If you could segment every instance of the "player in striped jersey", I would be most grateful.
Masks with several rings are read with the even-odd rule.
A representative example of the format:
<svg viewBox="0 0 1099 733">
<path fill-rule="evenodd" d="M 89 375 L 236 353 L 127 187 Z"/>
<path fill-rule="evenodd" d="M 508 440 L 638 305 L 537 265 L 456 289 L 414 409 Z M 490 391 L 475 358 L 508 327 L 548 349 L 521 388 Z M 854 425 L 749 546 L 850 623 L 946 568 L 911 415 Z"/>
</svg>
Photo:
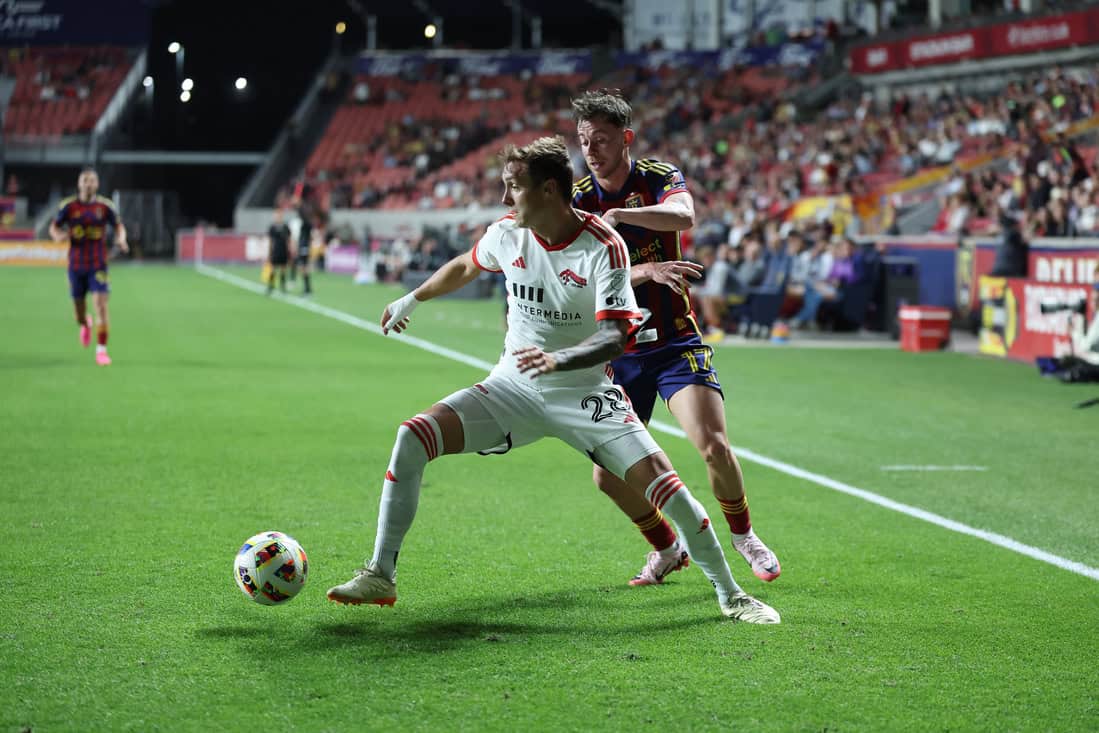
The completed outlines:
<svg viewBox="0 0 1099 733">
<path fill-rule="evenodd" d="M 91 291 L 96 314 L 97 332 L 96 363 L 104 367 L 112 362 L 107 352 L 108 328 L 108 299 L 109 293 L 107 232 L 109 227 L 113 227 L 115 244 L 124 252 L 129 252 L 125 228 L 111 200 L 97 195 L 99 182 L 95 169 L 85 168 L 78 177 L 78 195 L 64 199 L 49 229 L 51 237 L 56 242 L 69 241 L 68 262 L 68 275 L 81 344 L 86 347 L 90 344 L 92 321 L 86 311 L 86 294 Z"/>
<path fill-rule="evenodd" d="M 711 522 L 606 372 L 606 361 L 623 352 L 632 319 L 639 316 L 629 280 L 629 260 L 624 241 L 597 217 L 571 208 L 569 201 L 573 172 L 562 138 L 541 138 L 522 148 L 509 147 L 503 154 L 504 203 L 514 211 L 493 225 L 471 250 L 453 259 L 412 292 L 386 307 L 382 315 L 383 332 L 405 330 L 410 314 L 419 303 L 457 290 L 486 272 L 503 272 L 511 302 L 504 352 L 490 374 L 475 385 L 452 394 L 401 424 L 383 482 L 373 555 L 351 580 L 328 590 L 328 598 L 337 603 L 391 605 L 395 603 L 397 558 L 416 512 L 425 464 L 441 455 L 473 452 L 502 454 L 545 437 L 557 437 L 619 478 L 627 489 L 623 498 L 635 510 L 658 506 L 686 532 L 687 550 L 715 587 L 723 616 L 754 623 L 779 623 L 778 612 L 746 594 L 734 581 Z"/>
<path fill-rule="evenodd" d="M 591 173 L 573 184 L 573 207 L 602 215 L 603 221 L 618 230 L 630 250 L 631 280 L 644 319 L 621 357 L 612 362 L 615 382 L 625 390 L 642 420 L 649 422 L 658 393 L 706 462 L 712 489 L 728 522 L 734 548 L 745 558 L 758 578 L 771 582 L 782 572 L 776 555 L 753 533 L 741 469 L 728 441 L 722 389 L 711 363 L 713 349 L 704 343 L 690 303 L 688 280 L 700 276 L 702 267 L 682 260 L 679 233 L 694 225 L 694 205 L 682 173 L 670 163 L 653 159 L 633 160 L 629 149 L 635 138 L 631 107 L 621 94 L 590 90 L 572 101 L 579 144 Z M 676 536 L 657 510 L 635 515 L 629 508 L 628 492 L 619 479 L 596 465 L 594 480 L 631 518 L 654 549 L 631 585 L 659 584 L 667 574 L 685 566 Z"/>
</svg>

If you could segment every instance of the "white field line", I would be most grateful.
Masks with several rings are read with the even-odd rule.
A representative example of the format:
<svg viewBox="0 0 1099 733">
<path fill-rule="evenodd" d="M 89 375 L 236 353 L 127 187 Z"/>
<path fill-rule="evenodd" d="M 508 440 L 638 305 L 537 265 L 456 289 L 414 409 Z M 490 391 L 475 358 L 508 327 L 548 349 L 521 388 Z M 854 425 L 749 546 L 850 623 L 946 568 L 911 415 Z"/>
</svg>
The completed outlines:
<svg viewBox="0 0 1099 733">
<path fill-rule="evenodd" d="M 1020 542 L 1004 535 L 973 527 L 928 511 L 892 500 L 886 497 L 760 454 L 744 447 L 732 446 L 737 456 L 780 472 L 877 505 L 958 533 L 977 538 L 1003 548 L 1080 575 L 1099 581 L 1099 569 L 1068 559 Z M 296 296 L 285 296 L 274 292 L 273 298 L 376 334 L 382 334 L 379 325 Z M 493 367 L 492 363 L 404 334 L 395 334 L 389 337 L 429 352 L 487 371 Z M 265 286 L 199 263 L 196 268 L 199 273 L 256 293 L 265 293 Z M 655 420 L 650 423 L 650 428 L 685 439 L 686 433 L 676 426 Z"/>
<path fill-rule="evenodd" d="M 983 472 L 988 470 L 986 466 L 966 465 L 889 465 L 881 466 L 879 470 L 890 472 L 939 472 L 944 471 L 955 472 L 963 472 L 967 471 L 976 472 Z"/>
</svg>

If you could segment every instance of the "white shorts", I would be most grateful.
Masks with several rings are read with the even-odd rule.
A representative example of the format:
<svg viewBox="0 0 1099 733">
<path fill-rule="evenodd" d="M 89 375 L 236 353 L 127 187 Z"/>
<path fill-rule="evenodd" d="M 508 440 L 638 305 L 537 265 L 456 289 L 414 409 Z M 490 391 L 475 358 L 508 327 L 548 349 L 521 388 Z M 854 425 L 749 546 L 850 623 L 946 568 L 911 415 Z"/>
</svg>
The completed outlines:
<svg viewBox="0 0 1099 733">
<path fill-rule="evenodd" d="M 640 460 L 661 450 L 637 416 L 624 393 L 608 379 L 594 387 L 543 387 L 538 390 L 504 375 L 490 375 L 481 382 L 443 398 L 440 402 L 453 409 L 462 421 L 465 438 L 464 452 L 479 452 L 483 454 L 500 454 L 546 437 L 556 437 L 585 454 L 594 462 L 622 479 L 629 468 Z"/>
</svg>

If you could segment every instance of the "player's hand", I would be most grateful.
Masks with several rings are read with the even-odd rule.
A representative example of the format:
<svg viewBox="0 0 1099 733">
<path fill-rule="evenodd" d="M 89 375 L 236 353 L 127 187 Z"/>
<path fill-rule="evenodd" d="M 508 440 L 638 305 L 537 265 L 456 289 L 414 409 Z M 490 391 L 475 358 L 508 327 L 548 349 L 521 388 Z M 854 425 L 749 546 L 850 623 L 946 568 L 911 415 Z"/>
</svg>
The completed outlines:
<svg viewBox="0 0 1099 733">
<path fill-rule="evenodd" d="M 410 315 L 420 301 L 416 300 L 411 292 L 401 298 L 387 305 L 382 314 L 381 323 L 383 334 L 388 334 L 390 330 L 400 333 L 409 326 Z"/>
<path fill-rule="evenodd" d="M 701 278 L 704 269 L 701 265 L 687 261 L 649 262 L 651 270 L 651 280 L 659 284 L 665 285 L 681 296 L 689 285 L 688 278 L 695 279 Z"/>
<path fill-rule="evenodd" d="M 125 239 L 117 240 L 117 244 L 121 250 L 125 254 L 129 254 L 130 250 L 128 243 Z"/>
<path fill-rule="evenodd" d="M 605 223 L 612 227 L 616 227 L 620 222 L 618 214 L 620 209 L 612 208 L 603 213 L 601 217 Z"/>
<path fill-rule="evenodd" d="M 513 352 L 513 356 L 517 356 L 517 367 L 521 373 L 533 372 L 534 376 L 551 373 L 556 370 L 557 364 L 552 353 L 548 353 L 537 347 L 526 347 Z"/>
</svg>

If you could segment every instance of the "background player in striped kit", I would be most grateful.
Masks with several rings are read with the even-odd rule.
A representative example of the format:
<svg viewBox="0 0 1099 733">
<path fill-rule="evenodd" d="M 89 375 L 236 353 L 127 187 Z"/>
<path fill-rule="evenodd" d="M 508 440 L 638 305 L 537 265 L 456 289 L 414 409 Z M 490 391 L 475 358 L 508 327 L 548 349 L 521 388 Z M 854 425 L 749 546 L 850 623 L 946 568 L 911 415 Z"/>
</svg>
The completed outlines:
<svg viewBox="0 0 1099 733">
<path fill-rule="evenodd" d="M 78 176 L 78 195 L 62 200 L 57 214 L 49 227 L 51 238 L 57 242 L 69 241 L 68 262 L 68 275 L 81 344 L 86 347 L 90 344 L 92 321 L 86 311 L 86 294 L 91 291 L 96 314 L 97 336 L 96 363 L 104 367 L 112 362 L 107 352 L 109 322 L 108 315 L 108 299 L 109 293 L 107 232 L 108 226 L 113 227 L 115 244 L 124 252 L 129 252 L 125 229 L 111 200 L 97 195 L 99 182 L 95 169 L 85 168 Z"/>
<path fill-rule="evenodd" d="M 701 267 L 682 261 L 678 234 L 694 224 L 694 205 L 682 173 L 672 164 L 654 159 L 633 160 L 629 149 L 635 138 L 630 104 L 616 92 L 588 91 L 572 101 L 580 147 L 591 173 L 574 183 L 572 201 L 576 208 L 601 214 L 604 222 L 616 228 L 630 250 L 632 283 L 644 321 L 626 346 L 626 353 L 612 363 L 615 382 L 625 389 L 640 417 L 648 423 L 658 393 L 705 460 L 712 489 L 727 520 L 733 544 L 759 578 L 771 582 L 782 572 L 776 555 L 753 533 L 741 468 L 728 442 L 722 389 L 711 363 L 712 348 L 704 343 L 689 300 L 688 279 L 699 276 Z M 596 466 L 593 480 L 629 515 L 654 549 L 631 585 L 659 584 L 667 574 L 686 566 L 674 534 L 657 510 L 638 515 L 629 510 L 627 491 L 618 478 Z"/>
<path fill-rule="evenodd" d="M 474 386 L 455 392 L 402 424 L 384 478 L 373 557 L 349 581 L 328 590 L 328 598 L 338 603 L 392 605 L 396 600 L 396 561 L 416 511 L 425 464 L 440 455 L 465 452 L 504 453 L 546 437 L 557 437 L 622 479 L 631 508 L 659 506 L 684 530 L 689 552 L 714 586 L 723 616 L 754 623 L 779 623 L 778 612 L 748 595 L 735 583 L 706 512 L 683 485 L 670 462 L 606 374 L 606 361 L 622 352 L 632 319 L 639 316 L 629 281 L 629 260 L 623 240 L 595 216 L 577 211 L 569 205 L 572 171 L 565 143 L 559 138 L 541 138 L 522 148 L 510 147 L 503 152 L 504 203 L 514 212 L 492 225 L 473 249 L 451 260 L 412 292 L 386 307 L 382 316 L 383 331 L 406 329 L 409 315 L 419 303 L 455 291 L 477 278 L 482 270 L 504 273 L 508 286 L 523 284 L 509 313 L 504 353 L 489 375 Z"/>
</svg>

